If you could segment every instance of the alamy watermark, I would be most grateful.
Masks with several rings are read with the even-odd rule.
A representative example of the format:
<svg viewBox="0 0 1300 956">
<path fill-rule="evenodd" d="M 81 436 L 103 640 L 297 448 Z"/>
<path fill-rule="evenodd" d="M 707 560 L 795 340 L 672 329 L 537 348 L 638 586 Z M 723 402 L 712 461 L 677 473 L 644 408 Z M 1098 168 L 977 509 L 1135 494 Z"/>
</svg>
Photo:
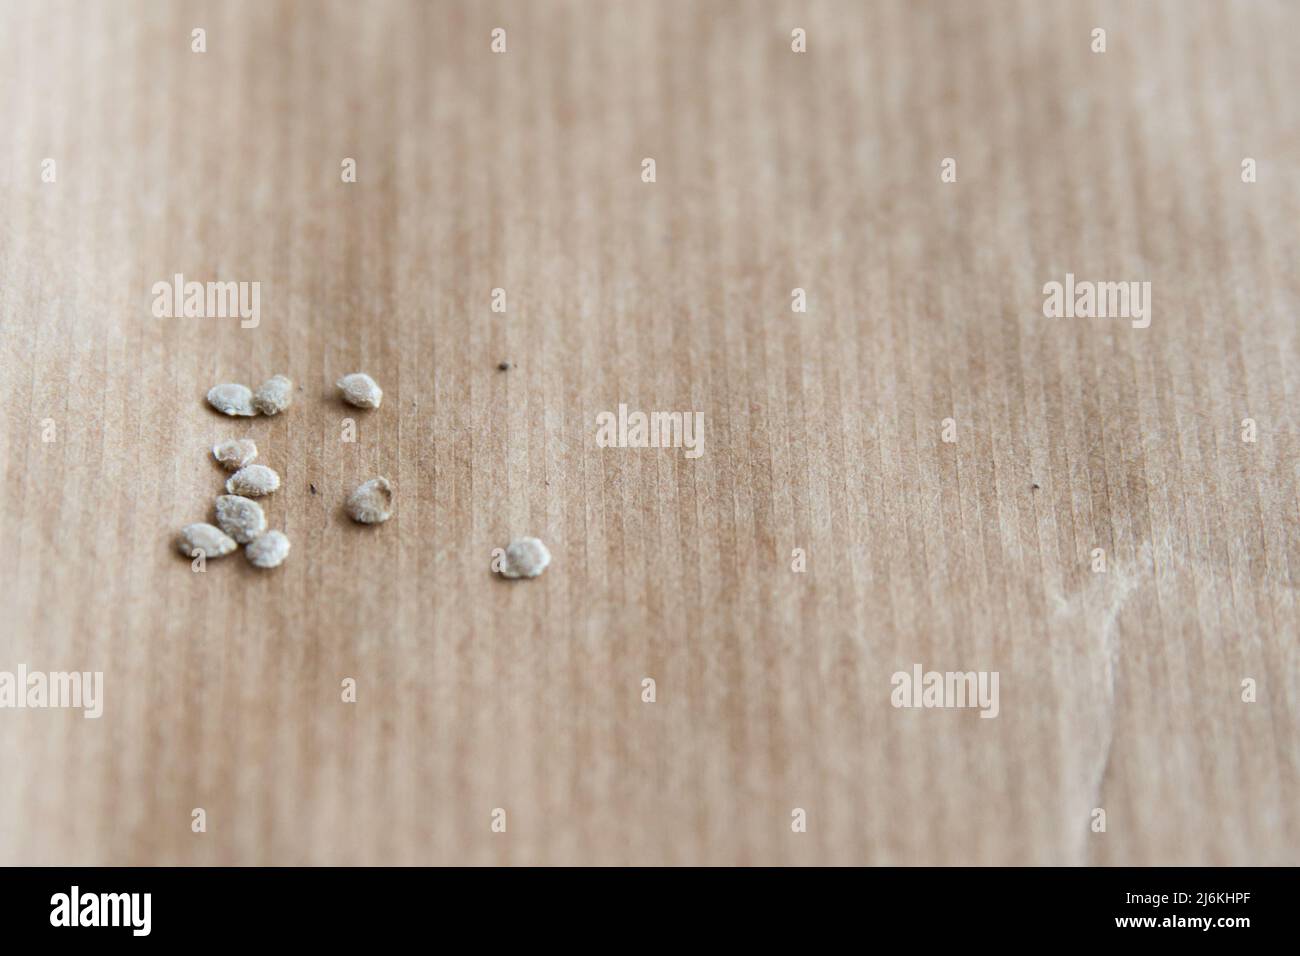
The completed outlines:
<svg viewBox="0 0 1300 956">
<path fill-rule="evenodd" d="M 98 719 L 103 713 L 103 672 L 29 671 L 25 665 L 20 665 L 16 672 L 0 671 L 0 709 L 39 709 L 43 708 L 62 709 L 81 708 L 85 719 Z"/>
<path fill-rule="evenodd" d="M 1073 273 L 1067 273 L 1064 282 L 1050 281 L 1043 286 L 1044 301 L 1043 314 L 1049 318 L 1131 318 L 1132 328 L 1147 329 L 1151 322 L 1151 283 L 1134 281 L 1108 282 L 1076 281 Z"/>
<path fill-rule="evenodd" d="M 932 671 L 924 672 L 921 664 L 915 662 L 911 672 L 897 671 L 891 676 L 891 705 L 896 708 L 979 708 L 981 718 L 996 718 L 1000 712 L 999 695 L 999 671 L 942 672 Z"/>
<path fill-rule="evenodd" d="M 704 415 L 702 411 L 691 412 L 635 411 L 629 413 L 627 404 L 619 404 L 617 413 L 605 410 L 596 415 L 596 443 L 599 447 L 636 448 L 684 448 L 684 458 L 697 459 L 704 453 Z"/>
<path fill-rule="evenodd" d="M 171 281 L 158 281 L 150 288 L 153 296 L 152 313 L 156 318 L 241 318 L 241 328 L 256 328 L 260 322 L 260 282 L 232 281 L 186 282 L 182 273 L 176 273 Z"/>
<path fill-rule="evenodd" d="M 136 937 L 148 936 L 151 931 L 151 892 L 105 893 L 82 892 L 79 886 L 74 884 L 67 893 L 56 893 L 50 899 L 51 910 L 49 920 L 51 927 L 116 927 L 129 928 Z"/>
</svg>

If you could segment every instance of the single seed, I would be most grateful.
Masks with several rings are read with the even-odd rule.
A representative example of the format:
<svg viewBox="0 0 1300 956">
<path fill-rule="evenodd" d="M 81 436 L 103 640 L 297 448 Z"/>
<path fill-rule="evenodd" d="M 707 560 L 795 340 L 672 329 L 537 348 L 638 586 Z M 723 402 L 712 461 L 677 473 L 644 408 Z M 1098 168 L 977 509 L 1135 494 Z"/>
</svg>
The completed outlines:
<svg viewBox="0 0 1300 956">
<path fill-rule="evenodd" d="M 280 530 L 270 530 L 247 545 L 245 551 L 248 560 L 255 566 L 261 568 L 274 568 L 281 564 L 287 557 L 291 547 L 289 539 Z"/>
<path fill-rule="evenodd" d="M 274 470 L 266 466 L 257 464 L 244 467 L 230 476 L 226 483 L 227 492 L 231 495 L 240 495 L 248 497 L 254 497 L 270 494 L 280 487 L 280 478 Z"/>
<path fill-rule="evenodd" d="M 237 543 L 220 529 L 208 523 L 194 523 L 184 527 L 178 535 L 176 542 L 179 551 L 188 557 L 193 557 L 196 550 L 202 552 L 206 558 L 216 558 L 228 554 L 237 547 Z"/>
<path fill-rule="evenodd" d="M 257 449 L 255 443 L 249 439 L 227 439 L 214 446 L 212 451 L 215 459 L 226 469 L 232 471 L 242 468 L 254 461 L 257 456 Z"/>
<path fill-rule="evenodd" d="M 391 517 L 393 498 L 391 485 L 385 477 L 379 477 L 364 482 L 347 498 L 346 511 L 352 519 L 360 523 L 369 524 L 383 523 Z"/>
<path fill-rule="evenodd" d="M 501 361 L 498 366 L 498 369 L 502 371 L 508 371 L 512 367 L 510 361 Z"/>
<path fill-rule="evenodd" d="M 317 495 L 317 489 L 314 483 L 309 483 L 309 487 L 311 495 Z"/>
<path fill-rule="evenodd" d="M 266 530 L 267 522 L 262 508 L 257 502 L 245 497 L 234 495 L 223 495 L 216 498 L 216 512 L 217 522 L 223 531 L 240 544 L 247 544 L 262 535 Z"/>
<path fill-rule="evenodd" d="M 364 373 L 351 373 L 340 379 L 336 384 L 340 390 L 345 401 L 355 406 L 365 408 L 378 408 L 382 402 L 383 394 L 382 390 L 372 377 Z"/>
<path fill-rule="evenodd" d="M 261 385 L 253 396 L 252 403 L 257 410 L 266 415 L 275 415 L 287 409 L 292 401 L 293 382 L 286 376 L 278 374 L 273 376 Z"/>
<path fill-rule="evenodd" d="M 258 414 L 252 403 L 252 393 L 248 387 L 241 384 L 221 384 L 211 388 L 207 394 L 207 400 L 212 407 L 218 411 L 229 416 L 237 416 L 250 417 Z"/>
<path fill-rule="evenodd" d="M 501 572 L 503 577 L 515 579 L 523 577 L 534 578 L 541 574 L 551 562 L 550 552 L 539 539 L 530 537 L 517 539 L 510 543 L 506 550 Z"/>
</svg>

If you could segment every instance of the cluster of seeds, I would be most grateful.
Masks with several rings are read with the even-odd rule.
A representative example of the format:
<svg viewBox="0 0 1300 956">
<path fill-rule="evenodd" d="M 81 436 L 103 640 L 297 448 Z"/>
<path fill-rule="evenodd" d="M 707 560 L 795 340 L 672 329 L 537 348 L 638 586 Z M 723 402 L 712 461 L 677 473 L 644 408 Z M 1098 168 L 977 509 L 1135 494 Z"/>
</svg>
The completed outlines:
<svg viewBox="0 0 1300 956">
<path fill-rule="evenodd" d="M 201 551 L 207 558 L 222 557 L 244 544 L 246 558 L 257 568 L 279 567 L 290 551 L 290 541 L 282 531 L 267 528 L 267 520 L 261 504 L 252 499 L 274 493 L 281 485 L 280 476 L 268 466 L 253 463 L 257 456 L 256 444 L 250 439 L 225 439 L 211 449 L 215 460 L 231 474 L 224 483 L 227 494 L 217 496 L 215 508 L 217 526 L 203 522 L 185 526 L 177 537 L 177 546 L 187 557 Z M 285 375 L 274 375 L 254 391 L 241 384 L 220 384 L 208 391 L 207 400 L 214 409 L 229 416 L 278 415 L 292 403 L 293 382 Z M 384 523 L 393 515 L 394 493 L 391 483 L 382 476 L 363 482 L 347 498 L 344 511 L 355 521 L 366 526 Z M 522 537 L 509 543 L 498 571 L 505 579 L 536 578 L 546 569 L 552 559 L 548 548 L 538 538 Z M 343 400 L 358 408 L 375 409 L 382 404 L 383 391 L 371 376 L 358 372 L 343 376 L 336 384 Z M 508 370 L 512 363 L 502 362 L 498 368 Z"/>
<path fill-rule="evenodd" d="M 345 511 L 355 522 L 370 525 L 383 523 L 391 517 L 394 497 L 391 485 L 387 479 L 381 476 L 364 482 L 353 491 L 345 503 Z M 383 391 L 374 379 L 366 373 L 355 372 L 344 376 L 335 383 L 344 401 L 359 408 L 370 409 L 378 408 L 382 403 Z"/>
<path fill-rule="evenodd" d="M 228 383 L 215 386 L 207 392 L 207 401 L 217 411 L 229 416 L 250 417 L 260 414 L 275 415 L 287 409 L 291 405 L 293 384 L 287 376 L 276 374 L 266 381 L 254 392 L 242 384 Z"/>
<path fill-rule="evenodd" d="M 235 471 L 226 481 L 226 494 L 218 496 L 215 503 L 216 526 L 206 523 L 191 524 L 182 529 L 177 539 L 177 548 L 189 558 L 200 551 L 206 559 L 222 557 L 242 544 L 249 562 L 260 568 L 275 568 L 287 557 L 290 546 L 288 538 L 278 530 L 267 530 L 267 520 L 261 505 L 251 498 L 268 494 L 279 488 L 281 479 L 274 470 L 264 465 L 251 464 L 257 456 L 256 444 L 250 439 L 227 439 L 212 448 L 213 457 L 223 468 Z"/>
<path fill-rule="evenodd" d="M 225 483 L 226 494 L 217 497 L 215 509 L 217 525 L 198 523 L 185 526 L 177 537 L 177 548 L 188 557 L 200 552 L 207 558 L 222 557 L 244 544 L 246 557 L 257 568 L 275 568 L 285 560 L 291 548 L 289 539 L 281 530 L 268 530 L 266 514 L 255 499 L 278 491 L 282 480 L 272 468 L 253 463 L 257 456 L 256 444 L 250 439 L 225 439 L 212 448 L 213 458 L 230 473 Z M 227 383 L 214 386 L 207 394 L 207 401 L 217 412 L 234 417 L 280 414 L 292 404 L 293 382 L 287 376 L 276 374 L 253 391 L 243 384 Z M 379 477 L 363 483 L 348 498 L 345 511 L 361 524 L 382 524 L 392 516 L 394 491 L 386 478 Z M 358 408 L 379 408 L 384 394 L 373 378 L 364 373 L 350 373 L 336 383 L 343 399 Z"/>
</svg>

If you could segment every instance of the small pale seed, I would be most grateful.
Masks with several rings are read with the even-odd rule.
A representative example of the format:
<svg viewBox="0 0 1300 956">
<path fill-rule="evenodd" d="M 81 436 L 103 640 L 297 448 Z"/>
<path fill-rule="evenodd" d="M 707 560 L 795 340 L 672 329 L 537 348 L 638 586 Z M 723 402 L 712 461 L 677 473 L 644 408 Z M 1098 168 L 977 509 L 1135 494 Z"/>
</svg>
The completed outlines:
<svg viewBox="0 0 1300 956">
<path fill-rule="evenodd" d="M 275 415 L 287 409 L 291 405 L 293 394 L 293 383 L 287 376 L 276 374 L 261 385 L 253 395 L 252 404 L 257 410 L 266 415 Z"/>
<path fill-rule="evenodd" d="M 267 523 L 263 509 L 257 502 L 245 497 L 234 495 L 223 495 L 216 498 L 216 512 L 217 522 L 223 531 L 240 544 L 246 544 L 256 539 L 266 531 Z"/>
<path fill-rule="evenodd" d="M 228 439 L 220 442 L 212 448 L 214 458 L 226 469 L 232 471 L 242 468 L 254 461 L 257 456 L 257 449 L 255 443 L 249 439 Z"/>
<path fill-rule="evenodd" d="M 291 547 L 289 539 L 280 530 L 272 530 L 266 532 L 246 546 L 245 553 L 250 563 L 259 568 L 274 568 L 281 564 L 287 557 Z"/>
<path fill-rule="evenodd" d="M 367 481 L 354 490 L 347 500 L 346 509 L 350 517 L 359 523 L 374 524 L 385 522 L 391 517 L 393 498 L 391 485 L 385 477 L 379 477 Z"/>
<path fill-rule="evenodd" d="M 186 526 L 181 530 L 176 540 L 178 550 L 188 557 L 193 557 L 195 551 L 201 551 L 207 559 L 227 555 L 237 547 L 237 543 L 220 529 L 208 523 L 195 523 Z"/>
<path fill-rule="evenodd" d="M 226 483 L 227 492 L 231 495 L 240 495 L 248 497 L 256 497 L 272 493 L 280 487 L 280 478 L 274 470 L 266 466 L 254 464 L 240 469 L 230 476 Z"/>
<path fill-rule="evenodd" d="M 345 401 L 355 406 L 365 408 L 378 408 L 382 402 L 383 394 L 382 390 L 372 377 L 364 373 L 351 373 L 340 379 L 336 384 L 340 390 Z"/>
<path fill-rule="evenodd" d="M 248 387 L 241 384 L 220 384 L 211 388 L 207 394 L 207 399 L 210 405 L 218 411 L 229 416 L 237 416 L 250 417 L 256 415 L 257 411 L 252 404 L 252 393 Z"/>
<path fill-rule="evenodd" d="M 506 549 L 501 572 L 503 577 L 515 579 L 520 578 L 535 578 L 543 572 L 551 561 L 550 552 L 539 539 L 529 537 L 514 540 Z"/>
</svg>

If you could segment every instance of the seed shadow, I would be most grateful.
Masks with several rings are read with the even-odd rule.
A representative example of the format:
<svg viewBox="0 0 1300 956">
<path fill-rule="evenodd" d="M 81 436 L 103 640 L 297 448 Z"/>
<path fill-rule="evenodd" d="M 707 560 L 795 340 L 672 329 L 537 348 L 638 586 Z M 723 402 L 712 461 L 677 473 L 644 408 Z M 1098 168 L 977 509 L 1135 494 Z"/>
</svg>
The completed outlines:
<svg viewBox="0 0 1300 956">
<path fill-rule="evenodd" d="M 346 502 L 341 502 L 333 510 L 334 524 L 343 526 L 350 533 L 358 535 L 373 534 L 378 534 L 380 529 L 391 523 L 397 516 L 395 512 L 387 521 L 374 524 L 368 524 L 356 521 L 349 515 L 346 509 Z"/>
</svg>

